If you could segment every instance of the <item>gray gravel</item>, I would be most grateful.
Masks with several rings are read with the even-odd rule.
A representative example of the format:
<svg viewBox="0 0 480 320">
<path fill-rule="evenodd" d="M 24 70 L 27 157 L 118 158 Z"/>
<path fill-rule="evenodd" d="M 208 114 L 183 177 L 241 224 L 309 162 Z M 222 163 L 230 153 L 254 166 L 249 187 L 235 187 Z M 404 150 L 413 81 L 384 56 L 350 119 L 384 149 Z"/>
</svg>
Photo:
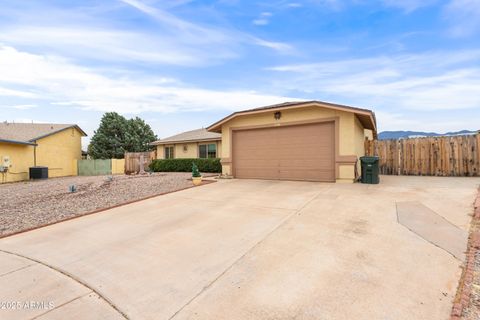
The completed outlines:
<svg viewBox="0 0 480 320">
<path fill-rule="evenodd" d="M 105 208 L 154 195 L 177 190 L 192 186 L 191 173 L 155 173 L 151 175 L 133 176 L 120 175 L 112 176 L 86 176 L 55 178 L 49 180 L 21 182 L 0 185 L 0 237 L 20 231 L 81 215 L 99 209 Z M 73 193 L 68 192 L 71 184 L 76 184 L 77 191 Z"/>
</svg>

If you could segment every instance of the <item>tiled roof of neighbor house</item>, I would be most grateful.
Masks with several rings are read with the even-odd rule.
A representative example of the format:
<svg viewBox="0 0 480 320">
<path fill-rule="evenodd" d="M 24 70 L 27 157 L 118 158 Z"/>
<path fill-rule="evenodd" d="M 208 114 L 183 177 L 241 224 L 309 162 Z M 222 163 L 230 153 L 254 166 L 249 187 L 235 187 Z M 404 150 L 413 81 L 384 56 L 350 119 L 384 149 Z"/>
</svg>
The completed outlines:
<svg viewBox="0 0 480 320">
<path fill-rule="evenodd" d="M 375 136 L 376 134 L 376 120 L 374 112 L 370 110 L 366 109 L 331 103 L 317 100 L 310 101 L 298 101 L 288 102 L 266 106 L 250 109 L 235 112 L 224 118 L 218 121 L 207 128 L 207 130 L 212 131 L 218 132 L 221 128 L 221 124 L 237 116 L 245 114 L 257 113 L 270 110 L 286 108 L 306 105 L 317 105 L 322 106 L 328 108 L 351 112 L 355 113 L 364 126 L 365 128 L 373 130 Z"/>
<path fill-rule="evenodd" d="M 216 140 L 221 140 L 221 134 L 207 131 L 204 127 L 200 129 L 198 129 L 185 132 L 156 141 L 151 143 L 151 145 L 158 145 L 171 143 L 182 142 L 193 142 L 197 141 Z"/>
<path fill-rule="evenodd" d="M 70 128 L 75 128 L 80 131 L 82 135 L 86 136 L 86 134 L 81 128 L 74 124 L 56 124 L 34 123 L 18 123 L 0 122 L 0 142 L 5 142 L 21 144 L 26 144 L 35 145 L 35 140 L 45 137 L 64 130 Z"/>
</svg>

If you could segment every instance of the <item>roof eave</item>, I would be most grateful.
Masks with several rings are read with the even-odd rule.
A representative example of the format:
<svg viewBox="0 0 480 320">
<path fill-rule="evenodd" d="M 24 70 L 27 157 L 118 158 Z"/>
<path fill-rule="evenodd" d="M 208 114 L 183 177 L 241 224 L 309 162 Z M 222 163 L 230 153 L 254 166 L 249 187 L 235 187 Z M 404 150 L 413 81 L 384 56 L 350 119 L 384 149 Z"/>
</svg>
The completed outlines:
<svg viewBox="0 0 480 320">
<path fill-rule="evenodd" d="M 276 110 L 290 108 L 299 108 L 311 105 L 323 106 L 327 108 L 334 109 L 347 112 L 351 112 L 355 114 L 360 114 L 369 116 L 371 120 L 372 130 L 375 137 L 376 135 L 376 121 L 374 113 L 370 110 L 335 104 L 330 103 L 321 101 L 317 101 L 305 101 L 301 103 L 297 103 L 289 105 L 280 105 L 275 107 L 262 109 L 249 109 L 247 110 L 234 112 L 226 117 L 218 121 L 206 128 L 210 132 L 214 132 L 221 133 L 221 126 L 225 123 L 236 117 L 236 116 L 269 112 Z"/>
<path fill-rule="evenodd" d="M 215 138 L 195 139 L 185 140 L 181 140 L 161 141 L 156 141 L 149 144 L 153 146 L 158 145 L 164 145 L 169 144 L 186 143 L 202 142 L 215 141 L 219 141 L 223 139 L 221 137 L 217 137 Z"/>
<path fill-rule="evenodd" d="M 0 139 L 0 142 L 6 143 L 17 144 L 26 145 L 37 146 L 37 144 L 33 142 L 25 141 L 21 141 L 5 139 Z"/>
</svg>

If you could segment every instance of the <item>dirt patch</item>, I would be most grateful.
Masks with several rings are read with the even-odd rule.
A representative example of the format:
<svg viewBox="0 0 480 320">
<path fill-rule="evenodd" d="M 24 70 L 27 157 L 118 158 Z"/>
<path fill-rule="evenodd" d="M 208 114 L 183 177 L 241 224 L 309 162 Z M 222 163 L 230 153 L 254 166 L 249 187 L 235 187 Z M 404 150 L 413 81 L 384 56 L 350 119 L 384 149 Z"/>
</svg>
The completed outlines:
<svg viewBox="0 0 480 320">
<path fill-rule="evenodd" d="M 466 261 L 459 284 L 452 311 L 451 320 L 456 319 L 475 320 L 480 319 L 480 188 L 475 205 L 475 209 L 471 224 L 468 246 L 466 257 Z"/>
<path fill-rule="evenodd" d="M 22 182 L 0 185 L 0 191 L 2 195 L 0 201 L 0 237 L 67 219 L 105 208 L 111 207 L 156 195 L 183 189 L 192 186 L 191 173 L 156 173 L 151 175 L 133 176 L 120 175 L 112 176 L 99 176 L 55 178 L 47 180 Z M 73 185 L 76 187 L 76 192 L 70 192 L 69 187 Z"/>
</svg>

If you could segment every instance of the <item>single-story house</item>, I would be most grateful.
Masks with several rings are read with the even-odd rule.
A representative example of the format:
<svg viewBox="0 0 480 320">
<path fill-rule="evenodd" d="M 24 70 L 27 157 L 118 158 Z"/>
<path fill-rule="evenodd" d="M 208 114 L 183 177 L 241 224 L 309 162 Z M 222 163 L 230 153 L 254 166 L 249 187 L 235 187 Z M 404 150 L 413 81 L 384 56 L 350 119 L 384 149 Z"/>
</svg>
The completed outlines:
<svg viewBox="0 0 480 320">
<path fill-rule="evenodd" d="M 73 175 L 77 175 L 76 160 L 82 159 L 81 142 L 81 138 L 87 134 L 78 126 L 74 124 L 54 124 L 12 123 L 4 122 L 0 124 L 0 166 L 2 169 L 0 175 L 0 183 L 25 180 L 29 179 L 29 168 L 33 166 L 47 166 L 49 177 L 56 177 Z"/>
<path fill-rule="evenodd" d="M 221 154 L 222 138 L 221 134 L 214 132 L 210 132 L 203 128 L 185 132 L 169 137 L 150 143 L 156 146 L 157 150 L 156 154 L 158 159 L 189 158 L 219 158 Z"/>
<path fill-rule="evenodd" d="M 235 112 L 208 127 L 209 132 L 221 134 L 222 144 L 221 161 L 223 174 L 239 178 L 248 178 L 340 182 L 352 182 L 358 178 L 360 170 L 359 157 L 365 155 L 364 144 L 366 138 L 373 139 L 377 134 L 376 119 L 374 113 L 370 110 L 319 101 L 304 101 L 302 102 L 290 102 Z"/>
</svg>

